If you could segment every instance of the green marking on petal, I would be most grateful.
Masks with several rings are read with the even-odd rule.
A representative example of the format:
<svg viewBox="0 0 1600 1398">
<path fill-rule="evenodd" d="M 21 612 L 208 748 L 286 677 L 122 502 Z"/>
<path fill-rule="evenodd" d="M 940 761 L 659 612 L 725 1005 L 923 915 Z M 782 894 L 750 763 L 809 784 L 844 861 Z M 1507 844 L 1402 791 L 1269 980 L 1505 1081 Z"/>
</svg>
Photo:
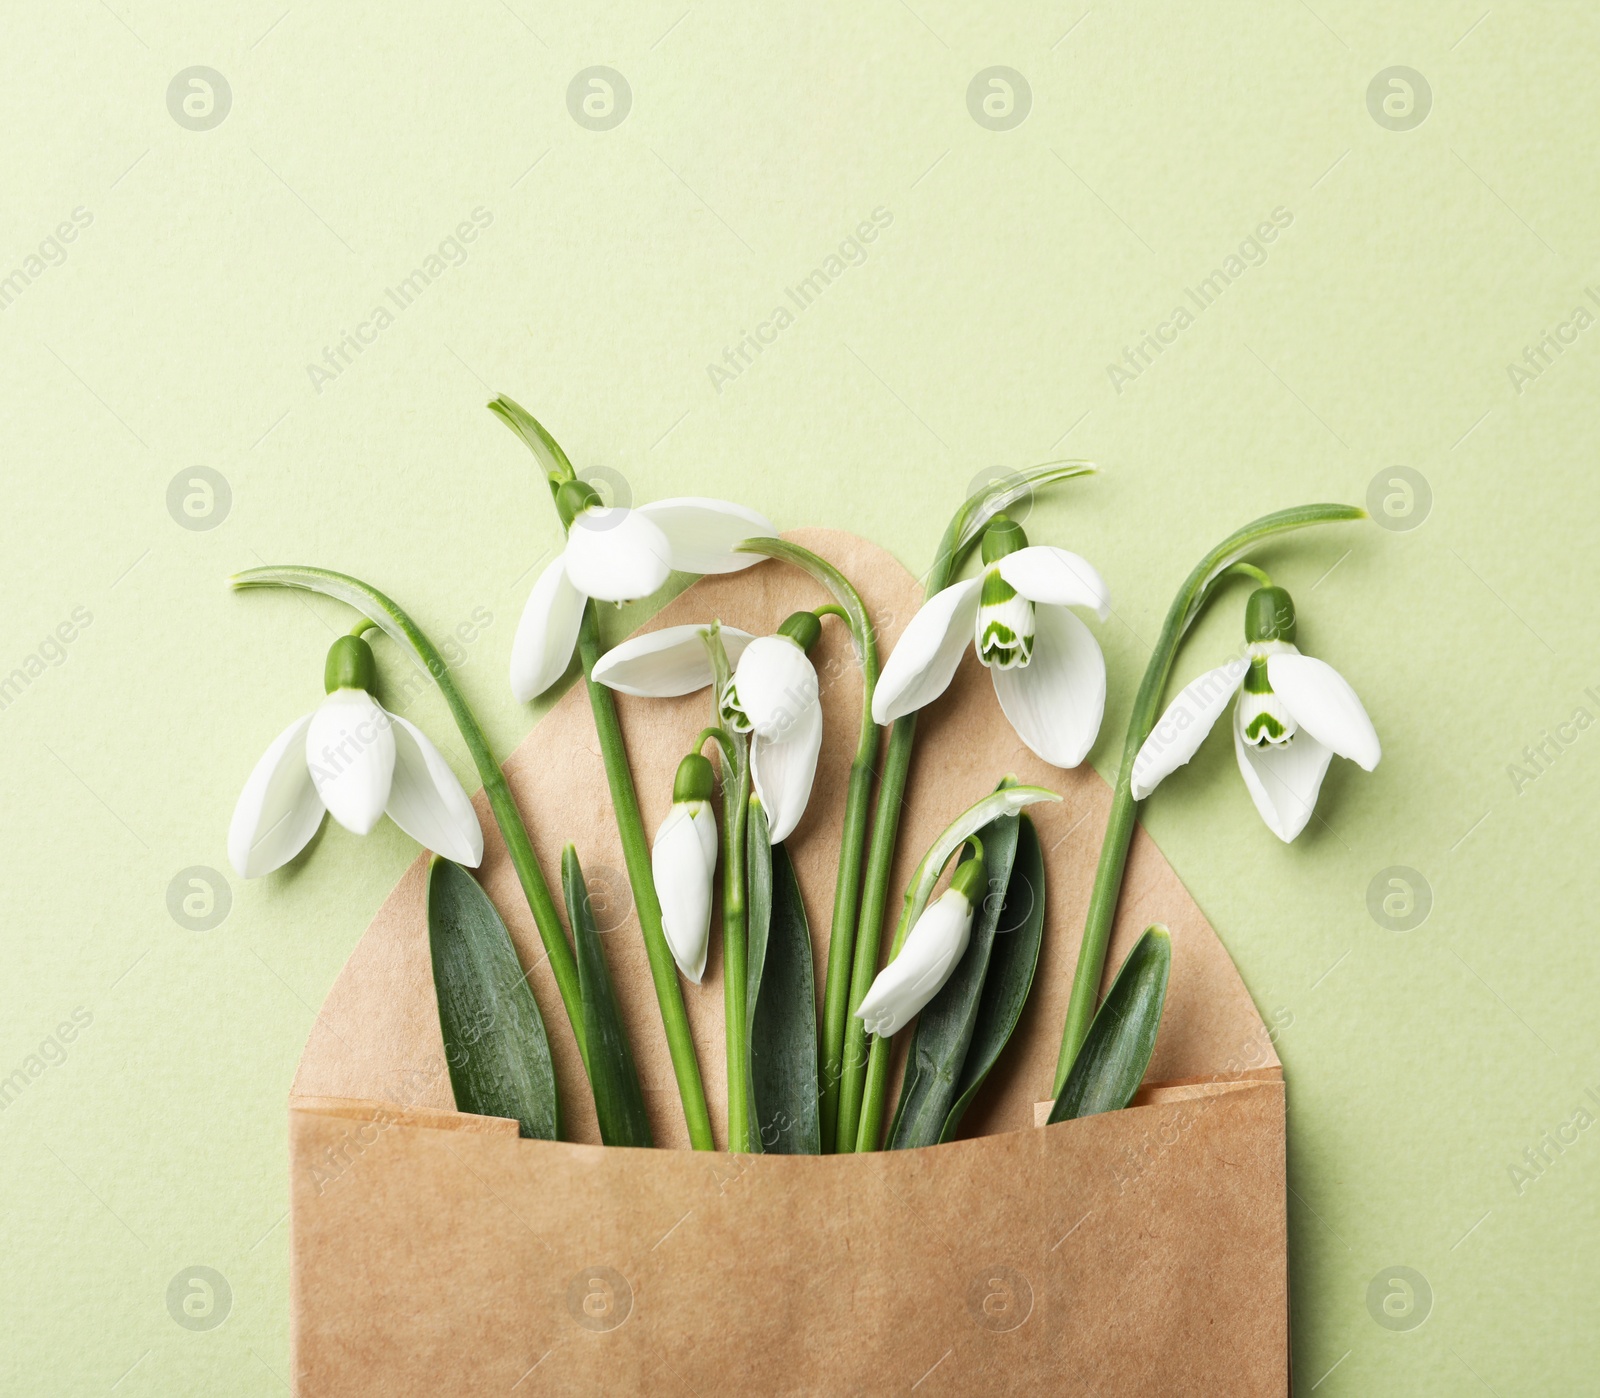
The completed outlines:
<svg viewBox="0 0 1600 1398">
<path fill-rule="evenodd" d="M 1246 741 L 1259 746 L 1269 743 L 1279 743 L 1285 739 L 1285 728 L 1273 715 L 1264 712 L 1255 716 L 1250 722 L 1246 730 Z"/>
<path fill-rule="evenodd" d="M 980 607 L 997 606 L 1009 602 L 1017 596 L 1016 590 L 1006 581 L 997 568 L 990 567 L 984 576 L 980 599 Z"/>
<path fill-rule="evenodd" d="M 739 733 L 749 733 L 752 729 L 752 724 L 743 710 L 734 684 L 731 680 L 723 690 L 719 703 L 719 713 L 724 723 L 732 730 Z"/>
</svg>

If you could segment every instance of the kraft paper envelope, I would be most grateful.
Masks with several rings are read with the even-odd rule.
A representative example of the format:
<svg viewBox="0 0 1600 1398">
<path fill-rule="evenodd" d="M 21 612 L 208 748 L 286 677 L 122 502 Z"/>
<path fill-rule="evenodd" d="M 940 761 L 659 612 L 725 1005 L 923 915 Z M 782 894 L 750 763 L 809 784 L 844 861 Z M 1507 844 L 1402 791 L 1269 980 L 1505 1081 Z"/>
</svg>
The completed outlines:
<svg viewBox="0 0 1600 1398">
<path fill-rule="evenodd" d="M 1064 1010 L 1111 792 L 1089 765 L 1064 773 L 1035 759 L 1004 721 L 987 674 L 969 653 L 947 695 L 920 718 L 884 944 L 913 866 L 943 825 L 1008 773 L 1063 793 L 1061 804 L 1032 807 L 1046 857 L 1048 918 L 1035 986 L 1014 1039 L 963 1123 L 962 1140 L 924 1150 L 816 1158 L 690 1152 L 583 686 L 572 688 L 505 764 L 553 888 L 562 843 L 575 841 L 584 864 L 661 1150 L 603 1149 L 570 1031 L 517 881 L 480 794 L 487 850 L 480 878 L 508 922 L 550 1035 L 568 1144 L 520 1140 L 513 1124 L 454 1112 L 432 985 L 424 903 L 425 859 L 419 857 L 374 919 L 328 996 L 302 1056 L 290 1105 L 293 1372 L 304 1398 L 457 1394 L 1084 1394 L 1284 1394 L 1288 1387 L 1284 1084 L 1269 1035 L 1216 935 L 1142 829 L 1135 836 L 1107 969 L 1116 967 L 1148 922 L 1165 922 L 1174 940 L 1169 999 L 1146 1085 L 1131 1109 L 1050 1127 L 1034 1124 L 1051 1087 Z M 811 918 L 820 995 L 846 777 L 860 722 L 860 682 L 844 627 L 829 620 L 813 656 L 822 682 L 826 735 L 811 807 L 789 844 Z M 647 627 L 717 619 L 759 635 L 826 596 L 805 574 L 772 561 L 731 576 L 701 579 Z M 618 699 L 648 831 L 664 819 L 676 765 L 712 712 L 707 692 L 679 700 Z M 805 529 L 789 536 L 834 561 L 861 591 L 886 654 L 920 600 L 920 585 L 887 553 L 845 532 Z M 715 937 L 704 985 L 684 988 L 719 1142 L 726 1137 L 720 960 Z"/>
</svg>

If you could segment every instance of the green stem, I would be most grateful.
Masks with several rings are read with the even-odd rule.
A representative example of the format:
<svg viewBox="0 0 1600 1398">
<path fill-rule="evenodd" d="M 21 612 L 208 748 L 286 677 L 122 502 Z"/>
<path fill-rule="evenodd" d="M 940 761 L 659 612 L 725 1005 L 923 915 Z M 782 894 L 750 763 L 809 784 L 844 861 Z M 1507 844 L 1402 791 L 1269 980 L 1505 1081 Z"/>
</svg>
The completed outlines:
<svg viewBox="0 0 1600 1398">
<path fill-rule="evenodd" d="M 751 1085 L 748 980 L 748 933 L 746 883 L 746 836 L 750 797 L 750 768 L 747 760 L 737 763 L 737 778 L 729 782 L 726 770 L 723 785 L 724 823 L 723 883 L 722 896 L 728 1141 L 729 1152 L 749 1153 L 754 1149 L 751 1118 Z"/>
<path fill-rule="evenodd" d="M 1111 813 L 1101 851 L 1063 1029 L 1062 1043 L 1052 1096 L 1058 1096 L 1092 1022 L 1137 812 L 1131 786 L 1133 763 L 1160 714 L 1163 694 L 1183 637 L 1229 573 L 1263 579 L 1267 575 L 1250 565 L 1239 566 L 1240 556 L 1278 534 L 1313 525 L 1366 518 L 1365 511 L 1348 505 L 1324 504 L 1292 508 L 1264 516 L 1232 534 L 1200 560 L 1174 598 L 1134 700 L 1115 786 Z"/>
<path fill-rule="evenodd" d="M 728 1151 L 748 1154 L 756 1148 L 752 1132 L 746 850 L 752 779 L 748 738 L 728 726 L 722 716 L 721 697 L 731 681 L 732 667 L 721 639 L 720 622 L 702 634 L 713 672 L 712 701 L 722 753 L 723 853 L 722 897 Z"/>
<path fill-rule="evenodd" d="M 713 1150 L 714 1144 L 705 1093 L 675 964 L 665 937 L 658 895 L 654 885 L 649 844 L 644 829 L 621 726 L 611 690 L 593 679 L 593 667 L 602 654 L 595 602 L 586 601 L 577 642 L 632 890 L 692 1146 L 698 1150 Z"/>
<path fill-rule="evenodd" d="M 1255 582 L 1258 587 L 1271 587 L 1272 583 L 1270 575 L 1264 570 L 1247 562 L 1240 561 L 1234 563 L 1225 571 L 1227 575 L 1247 578 Z"/>
<path fill-rule="evenodd" d="M 747 540 L 742 548 L 799 566 L 830 591 L 838 601 L 815 609 L 816 616 L 835 615 L 848 623 L 863 682 L 862 712 L 857 747 L 850 770 L 832 913 L 823 1004 L 822 1036 L 819 1046 L 820 1132 L 822 1153 L 831 1153 L 835 1147 L 858 918 L 862 899 L 862 871 L 875 762 L 881 734 L 872 717 L 872 703 L 879 670 L 875 633 L 860 595 L 839 570 L 809 550 L 783 540 L 767 538 Z"/>
<path fill-rule="evenodd" d="M 881 1139 L 891 1057 L 891 1039 L 874 1035 L 869 1049 L 858 1122 L 858 1129 L 854 1148 L 858 1153 L 877 1151 Z M 891 963 L 899 953 L 909 932 L 911 908 L 908 899 L 892 940 L 888 959 Z"/>
<path fill-rule="evenodd" d="M 842 1053 L 835 1149 L 845 1154 L 856 1150 L 868 1059 L 866 1029 L 856 1012 L 877 972 L 882 927 L 905 788 L 915 736 L 916 713 L 897 719 L 891 728 L 881 776 L 866 867 L 847 1006 L 847 1027 Z"/>
<path fill-rule="evenodd" d="M 449 672 L 449 667 L 433 643 L 399 606 L 382 593 L 353 576 L 302 565 L 248 569 L 228 580 L 234 589 L 280 586 L 318 592 L 355 608 L 392 639 L 432 676 L 452 715 L 476 767 L 546 951 L 576 1041 L 587 1071 L 588 1055 L 576 962 L 522 817 L 501 768 L 493 756 L 485 734 Z"/>
<path fill-rule="evenodd" d="M 820 1070 L 820 1149 L 825 1154 L 835 1151 L 846 1036 L 849 1023 L 849 997 L 861 902 L 864 846 L 866 842 L 875 750 L 863 756 L 859 751 L 851 765 L 836 884 L 825 981 Z M 877 727 L 868 723 L 862 729 L 872 737 L 876 748 Z"/>
</svg>

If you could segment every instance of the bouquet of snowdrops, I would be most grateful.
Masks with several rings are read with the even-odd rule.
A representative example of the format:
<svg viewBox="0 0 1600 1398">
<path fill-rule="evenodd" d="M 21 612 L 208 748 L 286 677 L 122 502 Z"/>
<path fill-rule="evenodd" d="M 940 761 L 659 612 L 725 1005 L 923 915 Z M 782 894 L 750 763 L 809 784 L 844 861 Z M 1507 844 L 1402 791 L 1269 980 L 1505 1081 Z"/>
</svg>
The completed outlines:
<svg viewBox="0 0 1600 1398">
<path fill-rule="evenodd" d="M 533 452 L 566 542 L 535 582 L 513 640 L 509 680 L 519 703 L 549 691 L 579 658 L 689 1137 L 695 1149 L 715 1149 L 706 1091 L 685 1009 L 682 981 L 701 982 L 719 904 L 724 996 L 728 1150 L 824 1154 L 934 1145 L 957 1134 L 964 1110 L 1000 1059 L 1030 993 L 1044 930 L 1048 864 L 1025 808 L 1060 797 L 997 771 L 992 792 L 949 820 L 915 868 L 884 956 L 880 955 L 918 712 L 941 699 L 970 643 L 1016 736 L 1045 763 L 1068 770 L 1086 759 L 1101 729 L 1106 663 L 1085 614 L 1105 623 L 1112 604 L 1103 576 L 1079 554 L 1029 539 L 1007 508 L 1038 490 L 1092 473 L 1087 461 L 1041 464 L 958 503 L 926 577 L 925 599 L 880 667 L 875 626 L 850 579 L 744 506 L 699 497 L 608 507 L 538 420 L 503 396 L 488 405 Z M 387 816 L 433 853 L 426 896 L 434 975 L 451 1083 L 460 1111 L 517 1119 L 525 1136 L 559 1139 L 562 1113 L 544 1025 L 502 917 L 468 870 L 481 864 L 484 836 L 468 795 L 428 736 L 381 704 L 372 636 L 379 632 L 433 677 L 469 751 L 546 951 L 607 1145 L 653 1145 L 639 1080 L 575 847 L 562 851 L 559 904 L 496 758 L 436 646 L 392 599 L 360 579 L 318 568 L 270 565 L 236 575 L 234 587 L 300 587 L 338 599 L 360 615 L 327 652 L 322 701 L 275 738 L 246 780 L 229 832 L 229 856 L 242 877 L 266 876 L 301 853 L 327 814 L 358 834 Z M 1381 748 L 1360 699 L 1332 667 L 1297 650 L 1294 600 L 1245 556 L 1290 529 L 1364 517 L 1352 506 L 1312 505 L 1271 513 L 1231 535 L 1199 561 L 1175 597 L 1133 703 L 1062 1034 L 1051 1122 L 1126 1107 L 1146 1071 L 1158 1032 L 1172 953 L 1164 928 L 1151 926 L 1100 995 L 1109 938 L 1139 802 L 1190 758 L 1231 701 L 1237 766 L 1268 829 L 1289 842 L 1306 826 L 1334 754 L 1372 770 Z M 847 626 L 864 691 L 839 840 L 819 1014 L 805 902 L 784 845 L 811 803 L 824 736 L 820 680 L 808 655 L 826 624 Z M 674 572 L 716 575 L 758 565 L 802 570 L 834 599 L 758 636 L 726 616 L 649 632 L 604 650 L 597 606 L 652 597 Z M 705 727 L 684 734 L 669 813 L 652 837 L 644 826 L 613 694 L 670 697 L 706 691 Z M 1240 649 L 1161 705 L 1184 634 L 1232 580 L 1249 581 Z M 889 1117 L 890 1043 L 913 1034 L 896 1110 Z"/>
</svg>

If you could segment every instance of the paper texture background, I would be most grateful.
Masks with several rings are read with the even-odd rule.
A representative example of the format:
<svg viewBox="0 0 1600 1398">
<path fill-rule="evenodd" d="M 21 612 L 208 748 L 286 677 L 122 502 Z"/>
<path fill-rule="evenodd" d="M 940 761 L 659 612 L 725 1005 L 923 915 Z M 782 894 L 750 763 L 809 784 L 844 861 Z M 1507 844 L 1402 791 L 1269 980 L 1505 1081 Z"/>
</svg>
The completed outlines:
<svg viewBox="0 0 1600 1398">
<path fill-rule="evenodd" d="M 588 1149 L 453 1135 L 391 1121 L 359 1127 L 326 1100 L 370 1099 L 429 1112 L 452 1106 L 429 967 L 422 858 L 411 867 L 368 930 L 321 1009 L 296 1077 L 293 1119 L 291 1138 L 296 1379 L 302 1395 L 427 1392 L 447 1365 L 464 1393 L 528 1378 L 530 1392 L 639 1391 L 675 1374 L 692 1391 L 891 1392 L 940 1362 L 926 1392 L 1057 1392 L 1071 1378 L 1114 1392 L 1284 1393 L 1288 1366 L 1282 1075 L 1267 1033 L 1221 944 L 1147 837 L 1136 838 L 1108 963 L 1112 970 L 1150 920 L 1170 926 L 1175 954 L 1168 1003 L 1147 1082 L 1227 1084 L 1229 1091 L 1177 1090 L 1157 1105 L 1039 1131 L 1033 1106 L 1049 1095 L 1065 1004 L 1111 791 L 1091 768 L 1062 772 L 1032 758 L 1003 719 L 987 672 L 969 654 L 946 696 L 920 722 L 893 884 L 898 892 L 938 830 L 1008 772 L 1063 793 L 1064 801 L 1032 808 L 1046 856 L 1047 920 L 1036 983 L 1017 1033 L 962 1125 L 970 1143 L 863 1159 L 788 1161 Z M 574 686 L 505 765 L 545 865 L 571 839 L 601 890 L 622 861 L 585 691 Z M 809 909 L 821 988 L 845 781 L 860 714 L 860 686 L 845 629 L 829 625 L 813 658 L 823 679 L 824 755 L 812 804 L 789 844 Z M 621 904 L 601 924 L 660 1145 L 688 1145 L 635 915 Z M 564 1137 L 599 1143 L 574 1043 L 504 846 L 492 836 L 482 878 L 507 919 L 545 1018 L 563 1094 Z M 718 620 L 763 635 L 799 606 L 827 600 L 803 573 L 771 562 L 693 585 L 650 625 Z M 678 759 L 711 714 L 709 692 L 673 701 L 618 699 L 648 828 L 663 817 Z M 883 550 L 837 530 L 792 533 L 855 582 L 888 650 L 920 599 L 919 584 Z M 685 986 L 718 1141 L 726 1140 L 720 958 L 714 952 L 702 987 Z M 566 1307 L 566 1287 L 580 1269 L 606 1267 L 639 1308 L 594 1342 L 592 1320 Z M 1030 1299 L 1001 1332 L 969 1291 L 986 1268 Z"/>
</svg>

